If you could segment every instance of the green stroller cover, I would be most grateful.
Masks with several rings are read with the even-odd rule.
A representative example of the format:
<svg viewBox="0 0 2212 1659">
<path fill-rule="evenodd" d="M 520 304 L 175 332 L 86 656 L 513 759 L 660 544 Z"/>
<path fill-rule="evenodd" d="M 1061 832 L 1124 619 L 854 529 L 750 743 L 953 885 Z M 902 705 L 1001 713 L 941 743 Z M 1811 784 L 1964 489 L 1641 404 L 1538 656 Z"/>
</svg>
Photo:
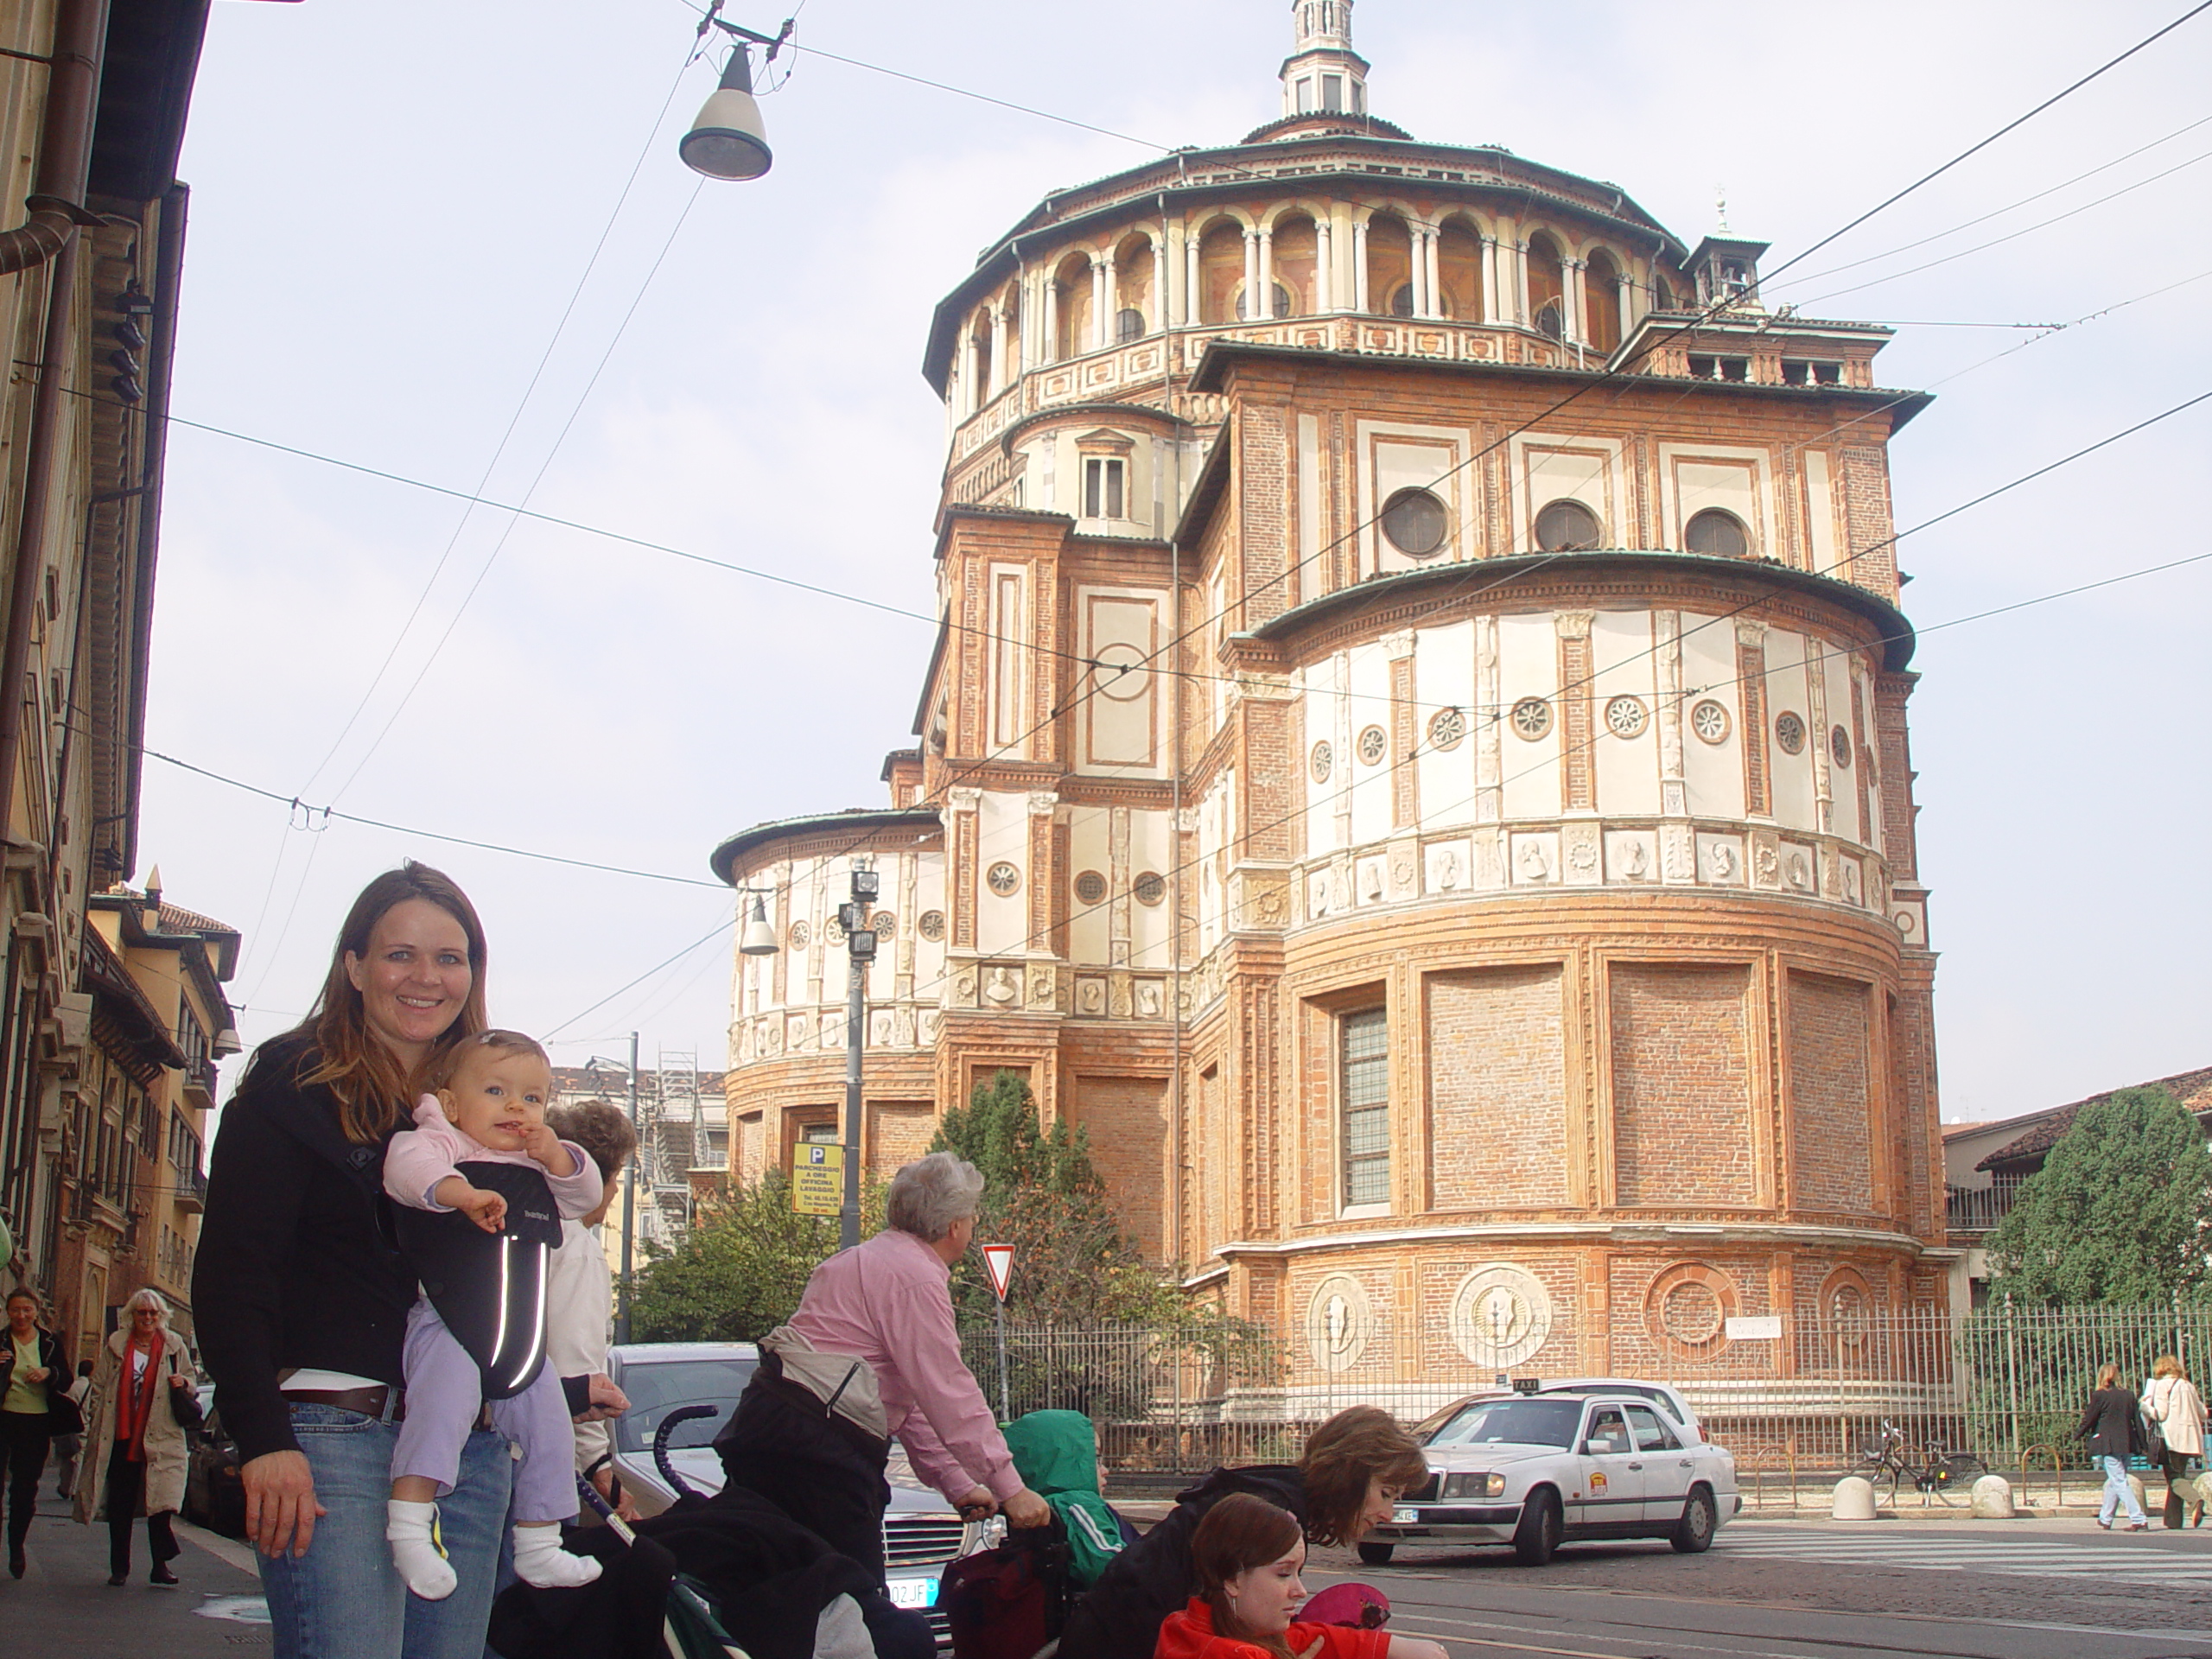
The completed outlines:
<svg viewBox="0 0 2212 1659">
<path fill-rule="evenodd" d="M 1003 1428 L 1007 1445 L 1023 1483 L 1046 1500 L 1063 1524 L 1071 1552 L 1071 1576 L 1075 1588 L 1090 1588 L 1123 1543 L 1121 1523 L 1099 1491 L 1094 1426 L 1084 1414 L 1063 1410 L 1042 1410 L 1029 1413 Z"/>
</svg>

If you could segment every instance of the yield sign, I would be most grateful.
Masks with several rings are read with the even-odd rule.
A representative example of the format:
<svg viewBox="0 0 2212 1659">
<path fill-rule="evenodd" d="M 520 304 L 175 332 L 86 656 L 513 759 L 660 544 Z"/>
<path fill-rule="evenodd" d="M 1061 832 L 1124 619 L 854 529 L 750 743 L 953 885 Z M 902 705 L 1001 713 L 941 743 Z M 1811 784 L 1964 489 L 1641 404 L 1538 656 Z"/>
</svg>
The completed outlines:
<svg viewBox="0 0 2212 1659">
<path fill-rule="evenodd" d="M 1000 1302 L 1003 1304 L 1007 1295 L 1014 1248 L 1012 1244 L 984 1244 L 981 1249 L 989 1281 Z"/>
</svg>

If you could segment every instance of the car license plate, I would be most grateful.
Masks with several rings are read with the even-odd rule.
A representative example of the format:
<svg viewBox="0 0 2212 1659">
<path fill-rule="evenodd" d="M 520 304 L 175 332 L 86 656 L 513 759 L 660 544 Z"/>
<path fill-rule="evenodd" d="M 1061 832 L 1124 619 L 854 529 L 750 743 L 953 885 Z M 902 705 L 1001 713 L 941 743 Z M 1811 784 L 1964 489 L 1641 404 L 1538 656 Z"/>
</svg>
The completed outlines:
<svg viewBox="0 0 2212 1659">
<path fill-rule="evenodd" d="M 1394 1524 L 1413 1524 L 1418 1522 L 1418 1514 L 1415 1510 L 1409 1508 L 1397 1508 L 1393 1512 L 1392 1520 Z"/>
<path fill-rule="evenodd" d="M 904 1578 L 890 1580 L 887 1586 L 888 1595 L 894 1605 L 901 1609 L 918 1610 L 927 1609 L 934 1605 L 938 1588 L 938 1580 L 934 1578 Z"/>
</svg>

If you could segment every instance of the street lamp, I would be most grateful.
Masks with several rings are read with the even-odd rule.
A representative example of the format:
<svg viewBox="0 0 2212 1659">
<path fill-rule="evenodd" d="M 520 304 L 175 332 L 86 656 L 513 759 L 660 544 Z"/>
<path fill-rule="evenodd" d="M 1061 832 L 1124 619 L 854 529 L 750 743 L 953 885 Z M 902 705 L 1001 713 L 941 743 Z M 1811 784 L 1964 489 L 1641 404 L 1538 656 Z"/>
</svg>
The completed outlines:
<svg viewBox="0 0 2212 1659">
<path fill-rule="evenodd" d="M 846 935 L 849 957 L 843 1168 L 841 1210 L 840 1249 L 849 1249 L 859 1244 L 860 1175 L 862 1099 L 862 1052 L 865 1033 L 865 988 L 867 969 L 876 954 L 877 937 L 870 923 L 869 912 L 880 893 L 880 874 L 871 868 L 856 864 L 850 873 L 850 901 L 840 906 L 839 919 Z"/>
<path fill-rule="evenodd" d="M 767 47 L 766 60 L 772 63 L 793 29 L 792 20 L 786 20 L 777 35 L 765 35 L 728 22 L 719 16 L 723 0 L 714 0 L 697 29 L 702 41 L 710 29 L 718 29 L 732 39 L 732 49 L 715 91 L 709 97 L 679 144 L 679 154 L 685 164 L 706 177 L 728 181 L 749 181 L 764 175 L 772 165 L 772 154 L 766 138 L 764 123 L 753 90 L 750 44 Z"/>
<path fill-rule="evenodd" d="M 755 896 L 752 916 L 744 927 L 739 945 L 740 954 L 756 957 L 775 955 L 779 949 L 774 930 L 766 916 L 765 896 L 774 889 L 742 887 L 736 891 Z"/>
</svg>

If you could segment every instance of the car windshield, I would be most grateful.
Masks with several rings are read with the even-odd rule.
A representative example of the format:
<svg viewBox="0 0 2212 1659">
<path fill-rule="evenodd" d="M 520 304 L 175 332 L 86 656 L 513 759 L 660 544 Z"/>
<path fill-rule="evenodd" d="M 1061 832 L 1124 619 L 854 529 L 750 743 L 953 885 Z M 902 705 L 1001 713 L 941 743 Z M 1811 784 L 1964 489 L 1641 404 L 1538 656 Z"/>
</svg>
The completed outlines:
<svg viewBox="0 0 2212 1659">
<path fill-rule="evenodd" d="M 1433 1448 L 1463 1446 L 1510 1444 L 1566 1447 L 1573 1445 L 1583 1408 L 1579 1401 L 1516 1398 L 1478 1402 L 1467 1406 L 1438 1429 L 1427 1444 Z"/>
<path fill-rule="evenodd" d="M 649 1452 L 655 1432 L 669 1412 L 686 1406 L 702 1405 L 715 1408 L 715 1416 L 694 1419 L 679 1425 L 670 1439 L 676 1448 L 706 1446 L 726 1422 L 758 1363 L 750 1357 L 700 1357 L 626 1363 L 618 1382 L 630 1401 L 631 1411 L 613 1425 L 617 1447 L 624 1452 Z"/>
</svg>

